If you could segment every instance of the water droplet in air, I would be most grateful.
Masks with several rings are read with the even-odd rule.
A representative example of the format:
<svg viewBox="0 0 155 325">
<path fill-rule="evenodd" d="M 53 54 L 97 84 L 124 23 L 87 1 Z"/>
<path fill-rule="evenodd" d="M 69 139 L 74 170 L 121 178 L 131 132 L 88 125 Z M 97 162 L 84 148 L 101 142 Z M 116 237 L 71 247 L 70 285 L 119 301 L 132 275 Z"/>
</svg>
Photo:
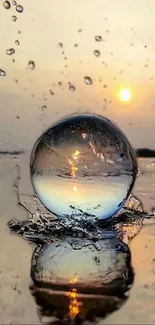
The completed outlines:
<svg viewBox="0 0 155 325">
<path fill-rule="evenodd" d="M 28 62 L 28 65 L 31 70 L 35 69 L 35 62 L 31 60 L 31 61 Z"/>
<path fill-rule="evenodd" d="M 95 41 L 100 42 L 102 41 L 102 36 L 97 35 L 96 37 L 95 35 Z"/>
<path fill-rule="evenodd" d="M 42 105 L 41 110 L 43 111 L 48 107 L 46 105 Z"/>
<path fill-rule="evenodd" d="M 137 171 L 136 156 L 133 150 L 125 136 L 117 126 L 105 118 L 94 114 L 87 114 L 79 115 L 77 114 L 58 122 L 47 130 L 39 139 L 34 146 L 31 156 L 31 178 L 34 189 L 42 204 L 51 212 L 60 217 L 85 214 L 95 217 L 102 220 L 111 217 L 119 211 L 125 202 L 130 193 L 134 183 Z"/>
<path fill-rule="evenodd" d="M 11 49 L 7 49 L 6 52 L 7 55 L 13 55 L 15 53 L 15 49 L 13 48 L 9 48 Z"/>
<path fill-rule="evenodd" d="M 76 90 L 76 87 L 74 85 L 70 84 L 69 85 L 69 90 L 73 91 L 72 92 Z"/>
<path fill-rule="evenodd" d="M 12 21 L 15 22 L 17 21 L 17 18 L 14 14 L 12 17 Z"/>
<path fill-rule="evenodd" d="M 21 5 L 17 5 L 16 8 L 16 10 L 18 13 L 22 13 L 24 9 L 23 8 Z"/>
<path fill-rule="evenodd" d="M 90 77 L 86 76 L 84 78 L 84 82 L 88 85 L 92 85 L 93 83 L 92 79 Z"/>
<path fill-rule="evenodd" d="M 12 3 L 15 7 L 17 4 L 17 2 L 13 0 Z"/>
<path fill-rule="evenodd" d="M 63 43 L 61 42 L 59 42 L 58 45 L 61 49 L 63 47 Z"/>
<path fill-rule="evenodd" d="M 0 76 L 6 76 L 6 72 L 4 70 L 0 69 Z"/>
<path fill-rule="evenodd" d="M 96 50 L 93 51 L 93 52 L 96 57 L 99 57 L 101 55 L 100 51 Z"/>
<path fill-rule="evenodd" d="M 5 1 L 4 0 L 3 5 L 5 9 L 10 9 L 11 5 L 9 1 Z"/>
<path fill-rule="evenodd" d="M 18 34 L 21 34 L 21 32 L 22 31 L 18 30 Z"/>
<path fill-rule="evenodd" d="M 54 95 L 54 93 L 50 88 L 49 93 L 52 95 Z"/>
<path fill-rule="evenodd" d="M 21 45 L 20 44 L 19 40 L 15 40 L 15 44 L 17 45 Z"/>
</svg>

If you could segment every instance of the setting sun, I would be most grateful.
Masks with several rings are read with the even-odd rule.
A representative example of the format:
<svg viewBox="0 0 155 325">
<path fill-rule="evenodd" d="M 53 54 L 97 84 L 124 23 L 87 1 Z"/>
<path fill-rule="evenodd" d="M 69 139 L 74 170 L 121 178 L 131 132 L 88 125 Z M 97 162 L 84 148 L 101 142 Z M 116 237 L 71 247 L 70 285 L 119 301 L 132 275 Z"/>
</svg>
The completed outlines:
<svg viewBox="0 0 155 325">
<path fill-rule="evenodd" d="M 128 102 L 131 98 L 131 92 L 128 88 L 124 88 L 122 89 L 121 89 L 119 93 L 119 97 L 122 102 Z"/>
</svg>

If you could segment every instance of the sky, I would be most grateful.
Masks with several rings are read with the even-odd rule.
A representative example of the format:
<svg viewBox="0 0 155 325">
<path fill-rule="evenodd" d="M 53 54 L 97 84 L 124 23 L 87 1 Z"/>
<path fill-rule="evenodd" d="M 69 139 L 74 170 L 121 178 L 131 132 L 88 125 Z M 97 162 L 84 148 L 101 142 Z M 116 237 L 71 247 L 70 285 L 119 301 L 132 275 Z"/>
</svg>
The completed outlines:
<svg viewBox="0 0 155 325">
<path fill-rule="evenodd" d="M 1 123 L 0 132 L 0 150 L 31 150 L 36 139 L 45 129 L 64 116 L 73 113 L 88 112 L 100 114 L 112 120 L 120 127 L 134 147 L 146 147 L 155 148 L 154 134 L 155 116 L 155 0 L 80 0 L 76 1 L 70 0 L 45 0 L 21 0 L 18 4 L 22 5 L 24 9 L 22 13 L 18 13 L 15 6 L 11 4 L 11 8 L 7 10 L 3 5 L 4 1 L 0 1 L 0 69 L 5 70 L 6 76 L 0 78 L 0 119 Z M 119 90 L 124 87 L 130 89 L 132 93 L 131 100 L 127 103 L 121 102 L 117 95 Z M 93 84 L 87 85 L 83 79 L 87 76 L 91 78 Z M 16 52 L 12 55 L 7 55 L 5 51 L 13 47 Z M 28 63 L 31 60 L 35 62 L 35 69 L 30 69 Z M 95 36 L 102 36 L 102 42 L 95 41 Z M 12 21 L 13 14 L 17 17 L 16 22 Z M 98 57 L 94 54 L 96 50 L 100 52 Z M 18 40 L 20 44 L 14 44 Z M 50 90 L 55 94 L 52 96 Z"/>
</svg>

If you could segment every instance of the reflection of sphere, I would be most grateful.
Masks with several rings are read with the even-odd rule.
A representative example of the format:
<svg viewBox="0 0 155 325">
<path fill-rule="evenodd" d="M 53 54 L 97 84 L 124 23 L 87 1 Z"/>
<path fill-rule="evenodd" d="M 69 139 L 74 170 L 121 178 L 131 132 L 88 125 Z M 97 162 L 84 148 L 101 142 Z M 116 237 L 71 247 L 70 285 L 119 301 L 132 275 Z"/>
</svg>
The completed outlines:
<svg viewBox="0 0 155 325">
<path fill-rule="evenodd" d="M 36 298 L 37 303 L 45 309 L 51 310 L 51 314 L 55 311 L 63 317 L 68 314 L 69 306 L 69 299 L 67 293 L 76 290 L 79 303 L 79 313 L 85 318 L 94 311 L 95 315 L 102 316 L 107 312 L 107 304 L 112 304 L 113 299 L 116 301 L 121 298 L 131 285 L 133 281 L 133 273 L 131 265 L 129 248 L 125 244 L 117 242 L 117 239 L 111 239 L 101 240 L 96 243 L 86 240 L 68 238 L 65 240 L 60 240 L 52 244 L 45 245 L 44 247 L 38 247 L 35 251 L 32 258 L 31 275 L 34 285 L 32 286 L 33 294 Z"/>
<path fill-rule="evenodd" d="M 105 219 L 110 217 L 116 213 L 122 206 L 126 200 L 131 190 L 135 180 L 137 169 L 135 154 L 124 134 L 120 131 L 118 127 L 105 118 L 99 116 L 90 114 L 78 115 L 69 117 L 57 123 L 51 127 L 39 138 L 34 147 L 31 156 L 31 161 L 30 166 L 32 183 L 35 191 L 43 205 L 54 214 L 61 217 L 65 215 L 71 216 L 73 212 L 76 213 L 86 213 L 94 216 L 100 219 Z"/>
</svg>

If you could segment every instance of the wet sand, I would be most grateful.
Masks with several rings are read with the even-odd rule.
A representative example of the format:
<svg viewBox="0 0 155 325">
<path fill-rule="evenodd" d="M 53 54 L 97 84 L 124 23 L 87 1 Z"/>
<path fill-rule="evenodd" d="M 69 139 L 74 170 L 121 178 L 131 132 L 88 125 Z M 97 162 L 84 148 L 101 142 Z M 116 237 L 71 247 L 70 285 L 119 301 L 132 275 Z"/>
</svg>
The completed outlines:
<svg viewBox="0 0 155 325">
<path fill-rule="evenodd" d="M 40 322 L 37 313 L 37 308 L 28 288 L 30 281 L 30 266 L 33 247 L 21 238 L 14 235 L 10 235 L 7 223 L 10 219 L 17 219 L 26 218 L 27 214 L 17 204 L 17 198 L 13 186 L 17 175 L 16 164 L 21 165 L 21 177 L 20 189 L 24 194 L 29 194 L 33 193 L 29 179 L 29 169 L 28 171 L 29 155 L 25 155 L 17 156 L 16 159 L 9 156 L 0 156 L 0 204 L 1 210 L 0 233 L 0 324 L 39 324 Z M 155 224 L 144 226 L 140 233 L 132 242 L 130 246 L 132 257 L 133 266 L 135 270 L 135 282 L 129 293 L 129 298 L 122 308 L 110 315 L 99 323 L 102 324 L 155 324 L 155 254 L 154 250 L 155 246 Z M 155 201 L 154 195 L 155 191 L 155 168 L 154 166 L 155 160 L 142 159 L 140 164 L 144 173 L 140 174 L 135 187 L 134 194 L 141 199 L 144 204 L 145 209 L 150 210 Z"/>
</svg>

